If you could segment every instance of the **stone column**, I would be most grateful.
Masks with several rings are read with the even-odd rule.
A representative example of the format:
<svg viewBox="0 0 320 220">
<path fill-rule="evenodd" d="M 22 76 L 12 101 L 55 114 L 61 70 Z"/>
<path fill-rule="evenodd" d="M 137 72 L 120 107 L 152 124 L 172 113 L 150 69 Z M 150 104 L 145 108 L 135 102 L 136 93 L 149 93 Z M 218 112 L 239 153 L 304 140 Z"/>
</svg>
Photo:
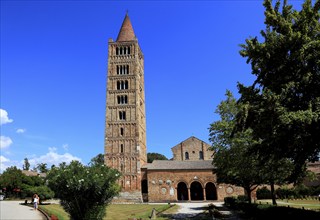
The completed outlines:
<svg viewBox="0 0 320 220">
<path fill-rule="evenodd" d="M 188 201 L 191 201 L 191 195 L 190 188 L 188 188 Z"/>
<path fill-rule="evenodd" d="M 206 200 L 206 191 L 204 187 L 203 189 L 203 198 L 205 202 Z"/>
</svg>

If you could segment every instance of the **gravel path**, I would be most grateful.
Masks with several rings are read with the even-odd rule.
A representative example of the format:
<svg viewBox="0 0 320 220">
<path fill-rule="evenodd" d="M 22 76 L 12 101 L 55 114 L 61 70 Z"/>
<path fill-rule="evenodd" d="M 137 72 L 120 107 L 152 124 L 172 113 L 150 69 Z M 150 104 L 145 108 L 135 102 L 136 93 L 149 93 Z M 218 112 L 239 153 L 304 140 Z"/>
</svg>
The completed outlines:
<svg viewBox="0 0 320 220">
<path fill-rule="evenodd" d="M 0 201 L 0 219 L 3 220 L 46 220 L 45 216 L 39 211 L 34 210 L 32 207 L 22 205 L 18 204 L 23 202 L 21 201 L 9 201 L 3 200 L 5 201 Z"/>
</svg>

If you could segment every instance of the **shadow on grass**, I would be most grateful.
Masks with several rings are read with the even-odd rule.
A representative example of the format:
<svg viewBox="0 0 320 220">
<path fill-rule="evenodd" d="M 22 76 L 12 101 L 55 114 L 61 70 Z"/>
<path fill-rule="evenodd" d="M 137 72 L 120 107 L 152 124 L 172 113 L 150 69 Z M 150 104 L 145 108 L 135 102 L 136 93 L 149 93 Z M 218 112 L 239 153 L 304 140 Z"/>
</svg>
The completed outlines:
<svg viewBox="0 0 320 220">
<path fill-rule="evenodd" d="M 199 213 L 192 213 L 194 214 L 188 213 L 182 213 L 166 214 L 162 214 L 158 217 L 162 217 L 166 219 L 178 219 L 195 220 L 199 220 L 218 219 L 230 219 L 228 220 L 235 219 L 240 219 L 232 213 L 228 208 L 223 206 L 221 207 L 216 206 L 212 205 L 207 206 L 209 207 L 201 207 L 189 208 L 195 210 L 200 210 L 203 212 Z"/>
<path fill-rule="evenodd" d="M 278 219 L 298 219 L 319 220 L 320 218 L 320 213 L 319 211 L 307 210 L 295 208 L 281 206 L 265 205 L 252 204 L 244 203 L 238 203 L 233 207 L 232 207 L 238 214 L 241 219 L 257 219 L 261 220 Z"/>
</svg>

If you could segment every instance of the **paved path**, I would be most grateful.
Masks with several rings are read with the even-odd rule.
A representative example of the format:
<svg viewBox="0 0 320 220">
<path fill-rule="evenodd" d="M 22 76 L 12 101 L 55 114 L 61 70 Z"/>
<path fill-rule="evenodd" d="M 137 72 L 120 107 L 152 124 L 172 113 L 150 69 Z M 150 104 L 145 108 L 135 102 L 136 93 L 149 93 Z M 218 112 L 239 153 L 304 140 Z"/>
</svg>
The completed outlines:
<svg viewBox="0 0 320 220">
<path fill-rule="evenodd" d="M 202 213 L 206 210 L 207 210 L 209 204 L 213 204 L 218 207 L 222 207 L 223 206 L 223 202 L 188 202 L 184 203 L 172 203 L 170 204 L 175 204 L 179 206 L 180 207 L 177 212 L 176 214 L 171 214 L 171 217 L 174 219 L 196 219 L 196 216 Z M 237 217 L 233 215 L 230 211 L 224 210 L 226 211 L 221 211 L 219 212 L 229 217 L 225 217 L 225 219 L 229 219 L 230 220 L 234 219 L 238 219 Z"/>
<path fill-rule="evenodd" d="M 32 207 L 22 205 L 18 204 L 22 202 L 23 201 L 9 201 L 3 200 L 5 201 L 0 201 L 0 219 L 3 220 L 46 220 L 45 216 L 39 211 L 34 210 Z"/>
</svg>

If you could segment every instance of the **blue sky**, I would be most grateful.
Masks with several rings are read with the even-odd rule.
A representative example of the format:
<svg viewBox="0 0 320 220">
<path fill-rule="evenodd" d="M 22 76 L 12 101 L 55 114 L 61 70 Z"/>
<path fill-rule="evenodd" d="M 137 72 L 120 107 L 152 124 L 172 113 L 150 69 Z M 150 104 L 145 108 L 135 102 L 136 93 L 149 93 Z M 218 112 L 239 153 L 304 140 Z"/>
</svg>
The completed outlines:
<svg viewBox="0 0 320 220">
<path fill-rule="evenodd" d="M 253 80 L 250 67 L 239 54 L 240 46 L 249 37 L 259 36 L 260 30 L 264 29 L 264 9 L 261 1 L 133 1 L 1 1 L 1 171 L 10 166 L 15 165 L 21 168 L 25 157 L 29 159 L 32 168 L 38 163 L 57 164 L 77 158 L 87 165 L 91 158 L 104 151 L 104 131 L 106 98 L 107 44 L 109 38 L 116 39 L 127 10 L 140 45 L 145 57 L 145 84 L 147 127 L 147 144 L 148 152 L 157 152 L 172 158 L 171 147 L 192 136 L 208 142 L 208 126 L 219 117 L 214 114 L 217 105 L 223 100 L 226 89 L 230 90 L 237 96 L 237 81 L 249 85 Z M 288 2 L 300 6 L 301 1 Z"/>
</svg>

